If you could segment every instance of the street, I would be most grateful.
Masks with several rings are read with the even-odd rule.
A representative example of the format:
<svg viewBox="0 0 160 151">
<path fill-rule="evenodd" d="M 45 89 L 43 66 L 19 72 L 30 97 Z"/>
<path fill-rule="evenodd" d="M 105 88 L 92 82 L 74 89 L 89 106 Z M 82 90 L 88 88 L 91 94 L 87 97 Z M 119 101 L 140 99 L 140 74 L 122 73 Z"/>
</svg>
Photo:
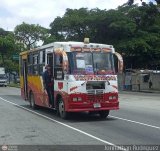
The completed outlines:
<svg viewBox="0 0 160 151">
<path fill-rule="evenodd" d="M 55 111 L 43 108 L 41 108 L 38 110 L 34 110 L 30 109 L 29 104 L 22 99 L 20 95 L 20 89 L 16 88 L 8 87 L 0 87 L 0 116 L 1 114 L 0 123 L 0 145 L 68 145 L 109 145 L 113 146 L 130 145 L 160 145 L 160 94 L 154 93 L 123 92 L 121 92 L 119 96 L 120 102 L 120 110 L 116 111 L 111 111 L 109 117 L 104 120 L 100 119 L 97 115 L 89 115 L 85 113 L 79 113 L 71 114 L 71 117 L 67 120 L 62 119 L 56 115 Z M 107 150 L 108 149 L 104 147 L 103 150 Z M 119 150 L 123 149 L 125 148 L 119 148 Z M 160 148 L 155 148 L 159 150 Z"/>
</svg>

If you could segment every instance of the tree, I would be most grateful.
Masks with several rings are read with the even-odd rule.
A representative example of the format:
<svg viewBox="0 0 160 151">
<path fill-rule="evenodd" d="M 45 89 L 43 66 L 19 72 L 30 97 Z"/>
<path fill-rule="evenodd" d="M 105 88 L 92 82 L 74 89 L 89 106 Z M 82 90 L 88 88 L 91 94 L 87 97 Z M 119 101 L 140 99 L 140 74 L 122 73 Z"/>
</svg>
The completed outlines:
<svg viewBox="0 0 160 151">
<path fill-rule="evenodd" d="M 13 36 L 14 35 L 10 34 L 6 36 L 0 36 L 0 52 L 2 60 L 3 65 L 4 63 L 4 56 L 10 54 L 11 51 L 14 50 L 14 43 L 15 45 L 14 41 Z"/>
<path fill-rule="evenodd" d="M 82 41 L 85 36 L 89 37 L 91 42 L 109 44 L 113 45 L 120 53 L 124 55 L 124 60 L 126 68 L 132 67 L 135 68 L 143 68 L 147 66 L 149 68 L 153 67 L 156 65 L 160 64 L 160 42 L 159 44 L 160 38 L 160 14 L 158 10 L 156 5 L 152 3 L 146 3 L 141 6 L 135 5 L 128 6 L 127 4 L 121 6 L 116 9 L 109 10 L 105 10 L 93 9 L 89 10 L 86 8 L 82 8 L 78 10 L 76 9 L 67 9 L 63 17 L 57 17 L 50 25 L 51 29 L 50 32 L 52 36 L 55 36 L 55 39 L 59 39 L 59 37 L 67 41 L 70 40 L 78 41 Z"/>
<path fill-rule="evenodd" d="M 6 60 L 4 65 L 3 66 L 5 67 L 5 71 L 9 73 L 10 73 L 14 72 L 19 73 L 19 63 L 11 60 Z"/>
<path fill-rule="evenodd" d="M 4 36 L 8 34 L 9 33 L 2 28 L 0 28 L 0 36 Z"/>
<path fill-rule="evenodd" d="M 0 57 L 1 55 L 0 62 L 0 66 L 1 66 L 5 67 L 6 71 L 7 72 L 11 73 L 13 71 L 18 73 L 19 67 L 18 69 L 18 64 L 19 64 L 17 60 L 13 60 L 13 55 L 17 54 L 18 55 L 21 51 L 23 47 L 21 44 L 17 43 L 16 42 L 15 36 L 13 32 L 6 31 L 1 28 L 0 29 Z"/>
<path fill-rule="evenodd" d="M 44 44 L 43 42 L 44 45 L 55 42 L 55 41 L 59 41 L 58 40 L 54 35 L 50 35 L 50 36 L 45 38 L 44 40 L 43 38 Z"/>
<path fill-rule="evenodd" d="M 154 0 L 158 3 L 156 4 L 160 4 L 160 0 Z"/>
<path fill-rule="evenodd" d="M 134 5 L 130 6 L 126 6 L 120 9 L 128 8 L 124 11 L 126 11 L 126 17 L 131 19 L 135 23 L 136 29 L 131 37 L 128 37 L 128 40 L 124 39 L 118 42 L 118 45 L 115 46 L 120 50 L 123 50 L 123 54 L 125 54 L 125 64 L 130 68 L 132 63 L 132 67 L 137 68 L 145 68 L 143 67 L 151 68 L 155 68 L 156 65 L 160 64 L 159 60 L 160 60 L 159 54 L 160 52 L 159 50 L 160 46 L 159 42 L 160 38 L 160 15 L 157 9 L 156 8 L 157 6 L 152 3 L 150 3 L 137 7 L 139 6 Z"/>
<path fill-rule="evenodd" d="M 59 40 L 72 40 L 83 41 L 84 37 L 89 36 L 89 31 L 90 31 L 88 22 L 89 23 L 91 18 L 90 11 L 86 8 L 82 8 L 78 9 L 67 9 L 66 12 L 63 17 L 58 17 L 50 24 L 51 30 L 50 30 L 52 35 L 53 35 Z"/>
<path fill-rule="evenodd" d="M 18 41 L 22 42 L 26 46 L 28 50 L 36 46 L 36 43 L 40 41 L 41 39 L 43 42 L 43 38 L 44 39 L 49 36 L 49 35 L 46 28 L 42 27 L 41 26 L 37 24 L 38 25 L 32 24 L 28 24 L 24 22 L 21 24 L 16 26 L 14 32 Z"/>
<path fill-rule="evenodd" d="M 134 0 L 128 0 L 127 4 L 130 5 L 132 5 L 134 2 Z M 160 0 L 156 0 L 154 1 L 158 4 L 160 4 Z M 139 0 L 143 3 L 141 4 L 145 4 L 146 3 L 142 1 L 144 0 Z"/>
<path fill-rule="evenodd" d="M 134 2 L 134 0 L 128 0 L 128 5 L 130 5 L 131 6 Z"/>
</svg>

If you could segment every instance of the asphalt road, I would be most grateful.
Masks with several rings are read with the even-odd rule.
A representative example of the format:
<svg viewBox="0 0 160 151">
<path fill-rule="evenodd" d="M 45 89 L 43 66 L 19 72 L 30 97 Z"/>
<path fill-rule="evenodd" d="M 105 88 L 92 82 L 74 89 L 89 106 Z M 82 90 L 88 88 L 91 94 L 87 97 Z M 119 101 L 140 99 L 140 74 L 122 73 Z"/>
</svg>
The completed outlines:
<svg viewBox="0 0 160 151">
<path fill-rule="evenodd" d="M 120 104 L 120 110 L 116 111 L 111 111 L 109 116 L 106 120 L 101 120 L 98 116 L 94 115 L 89 115 L 85 113 L 80 113 L 72 114 L 69 120 L 64 120 L 59 117 L 57 117 L 54 111 L 43 108 L 34 111 L 29 108 L 29 103 L 24 101 L 20 96 L 20 90 L 17 88 L 4 87 L 0 87 L 0 145 L 68 145 L 81 145 L 73 149 L 67 149 L 68 146 L 60 146 L 65 150 L 83 150 L 84 145 L 90 145 L 84 147 L 88 150 L 112 150 L 105 145 L 110 145 L 115 147 L 119 146 L 118 150 L 129 149 L 131 144 L 133 150 L 138 150 L 138 148 L 133 149 L 133 145 L 154 145 L 152 150 L 160 150 L 160 140 L 160 94 L 148 93 L 124 92 L 119 94 Z M 121 146 L 123 145 L 128 145 L 130 146 Z M 27 150 L 29 150 L 27 146 Z"/>
</svg>

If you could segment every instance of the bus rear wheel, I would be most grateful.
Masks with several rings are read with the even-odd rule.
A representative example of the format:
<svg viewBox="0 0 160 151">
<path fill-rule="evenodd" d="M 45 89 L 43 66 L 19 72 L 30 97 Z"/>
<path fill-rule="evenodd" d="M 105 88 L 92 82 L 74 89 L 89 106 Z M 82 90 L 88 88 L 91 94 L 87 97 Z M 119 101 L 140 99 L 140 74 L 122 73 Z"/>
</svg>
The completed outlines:
<svg viewBox="0 0 160 151">
<path fill-rule="evenodd" d="M 58 106 L 59 114 L 61 118 L 66 119 L 68 118 L 68 115 L 69 113 L 65 111 L 65 107 L 64 102 L 62 98 L 60 98 Z"/>
<path fill-rule="evenodd" d="M 35 103 L 34 95 L 31 91 L 30 96 L 30 107 L 33 109 L 37 109 L 37 105 Z"/>
<path fill-rule="evenodd" d="M 107 111 L 99 111 L 99 113 L 100 117 L 104 119 L 108 117 L 109 113 L 109 110 L 105 110 Z"/>
</svg>

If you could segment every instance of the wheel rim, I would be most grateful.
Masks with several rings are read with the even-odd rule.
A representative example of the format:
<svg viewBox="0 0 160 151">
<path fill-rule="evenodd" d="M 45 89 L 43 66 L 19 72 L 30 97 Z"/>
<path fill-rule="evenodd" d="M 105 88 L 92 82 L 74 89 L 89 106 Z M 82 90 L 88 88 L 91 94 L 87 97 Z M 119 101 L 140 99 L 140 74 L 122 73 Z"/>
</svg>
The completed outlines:
<svg viewBox="0 0 160 151">
<path fill-rule="evenodd" d="M 60 101 L 59 106 L 59 112 L 62 117 L 64 116 L 65 112 L 64 108 L 64 104 L 63 101 Z"/>
</svg>

